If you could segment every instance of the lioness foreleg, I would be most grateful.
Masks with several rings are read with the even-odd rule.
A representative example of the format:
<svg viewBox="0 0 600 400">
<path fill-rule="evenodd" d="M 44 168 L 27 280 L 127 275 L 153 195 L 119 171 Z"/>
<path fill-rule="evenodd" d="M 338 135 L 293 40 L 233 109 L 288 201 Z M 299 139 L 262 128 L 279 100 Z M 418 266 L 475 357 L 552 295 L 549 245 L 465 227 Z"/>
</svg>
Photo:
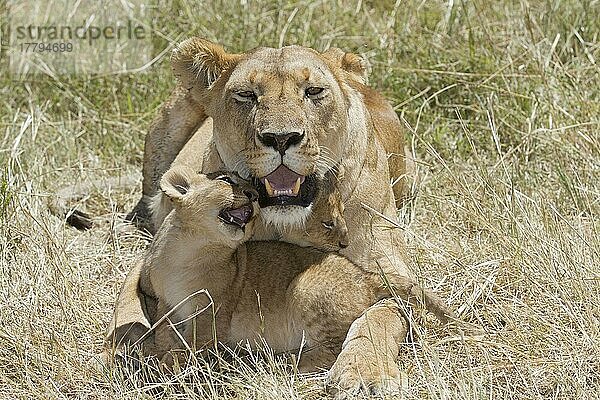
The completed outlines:
<svg viewBox="0 0 600 400">
<path fill-rule="evenodd" d="M 405 340 L 408 329 L 408 323 L 402 315 L 397 304 L 391 298 L 381 301 L 370 307 L 358 318 L 352 324 L 343 345 L 342 350 L 328 374 L 328 386 L 335 394 L 337 399 L 352 398 L 363 389 L 373 394 L 396 392 L 401 388 L 401 373 L 396 362 L 400 344 Z"/>
<path fill-rule="evenodd" d="M 142 345 L 146 348 L 152 346 L 153 336 L 151 330 L 151 316 L 149 313 L 148 307 L 152 301 L 144 291 L 140 284 L 143 265 L 142 261 L 138 261 L 130 271 L 124 281 L 116 304 L 112 319 L 109 325 L 105 336 L 103 358 L 106 363 L 116 356 L 123 356 L 128 353 L 129 347 L 135 344 Z"/>
</svg>

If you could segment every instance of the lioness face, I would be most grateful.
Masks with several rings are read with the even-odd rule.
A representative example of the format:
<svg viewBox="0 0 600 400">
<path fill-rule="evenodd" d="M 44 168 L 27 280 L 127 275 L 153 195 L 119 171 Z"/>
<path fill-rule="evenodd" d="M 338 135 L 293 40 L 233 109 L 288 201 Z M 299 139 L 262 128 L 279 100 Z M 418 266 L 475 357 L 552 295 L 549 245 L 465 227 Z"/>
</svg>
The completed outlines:
<svg viewBox="0 0 600 400">
<path fill-rule="evenodd" d="M 318 189 L 318 178 L 338 164 L 347 138 L 348 105 L 344 90 L 348 90 L 339 77 L 341 71 L 330 59 L 311 49 L 295 46 L 278 49 L 260 48 L 243 55 L 227 54 L 221 47 L 199 39 L 190 39 L 179 46 L 173 57 L 174 71 L 204 106 L 207 114 L 213 118 L 213 135 L 218 152 L 227 169 L 235 171 L 245 178 L 252 179 L 259 193 L 259 202 L 264 220 L 285 225 L 289 221 L 302 222 L 308 215 Z"/>
<path fill-rule="evenodd" d="M 345 109 L 340 87 L 327 65 L 314 51 L 299 47 L 288 47 L 281 49 L 258 49 L 238 63 L 227 80 L 223 82 L 223 89 L 213 100 L 211 113 L 214 117 L 214 138 L 220 154 L 227 167 L 253 178 L 260 195 L 259 200 L 265 219 L 271 219 L 291 213 L 305 213 L 306 207 L 312 204 L 315 196 L 317 180 L 315 175 L 322 174 L 337 164 L 342 150 L 338 135 L 345 130 Z"/>
<path fill-rule="evenodd" d="M 251 185 L 232 173 L 215 173 L 207 175 L 199 174 L 187 167 L 177 166 L 168 171 L 161 180 L 161 189 L 172 201 L 179 220 L 188 230 L 201 232 L 203 236 L 218 240 L 233 247 L 238 246 L 240 241 L 248 239 L 252 232 L 252 226 L 257 209 L 256 201 L 258 197 L 258 193 Z"/>
</svg>

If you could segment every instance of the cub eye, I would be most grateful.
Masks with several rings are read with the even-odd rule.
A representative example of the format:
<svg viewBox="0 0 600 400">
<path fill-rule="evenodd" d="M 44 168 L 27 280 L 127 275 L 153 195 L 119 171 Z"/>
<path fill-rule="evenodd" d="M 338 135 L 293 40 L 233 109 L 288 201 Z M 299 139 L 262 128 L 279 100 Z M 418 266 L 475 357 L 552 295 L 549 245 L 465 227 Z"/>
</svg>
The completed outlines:
<svg viewBox="0 0 600 400">
<path fill-rule="evenodd" d="M 247 101 L 245 102 L 254 101 L 256 98 L 256 93 L 253 91 L 240 91 L 238 92 L 234 92 L 233 97 L 238 100 L 241 101 Z"/>
<path fill-rule="evenodd" d="M 334 222 L 332 221 L 322 221 L 322 224 L 326 229 L 331 230 L 334 228 Z"/>
<path fill-rule="evenodd" d="M 229 176 L 225 175 L 221 175 L 215 178 L 217 180 L 223 181 L 232 185 L 236 184 L 235 183 Z"/>
<path fill-rule="evenodd" d="M 320 87 L 310 87 L 305 90 L 305 95 L 310 98 L 314 98 L 318 97 L 323 94 L 323 93 L 325 89 Z"/>
</svg>

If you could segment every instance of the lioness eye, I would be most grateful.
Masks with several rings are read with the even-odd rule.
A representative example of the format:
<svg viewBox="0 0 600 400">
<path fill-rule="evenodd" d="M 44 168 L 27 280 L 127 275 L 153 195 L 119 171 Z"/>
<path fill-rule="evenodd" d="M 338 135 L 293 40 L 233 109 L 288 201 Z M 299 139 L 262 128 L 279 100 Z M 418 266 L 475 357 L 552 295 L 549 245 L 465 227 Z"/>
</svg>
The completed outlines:
<svg viewBox="0 0 600 400">
<path fill-rule="evenodd" d="M 234 184 L 234 182 L 229 176 L 225 175 L 221 175 L 214 179 L 226 182 L 232 185 Z"/>
<path fill-rule="evenodd" d="M 334 222 L 332 221 L 322 221 L 322 225 L 327 229 L 332 230 L 334 227 Z"/>
<path fill-rule="evenodd" d="M 305 90 L 306 97 L 315 97 L 320 95 L 324 92 L 324 88 L 318 87 L 310 87 Z"/>
<path fill-rule="evenodd" d="M 241 101 L 252 101 L 256 99 L 256 95 L 254 91 L 240 91 L 234 93 L 234 98 L 235 98 Z"/>
</svg>

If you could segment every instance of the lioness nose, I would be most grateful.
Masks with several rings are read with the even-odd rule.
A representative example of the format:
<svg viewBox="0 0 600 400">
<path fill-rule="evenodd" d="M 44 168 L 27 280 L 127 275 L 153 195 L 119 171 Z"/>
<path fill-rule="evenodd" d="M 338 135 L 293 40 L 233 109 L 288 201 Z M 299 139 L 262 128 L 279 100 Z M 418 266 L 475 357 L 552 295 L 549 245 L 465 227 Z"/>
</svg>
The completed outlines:
<svg viewBox="0 0 600 400">
<path fill-rule="evenodd" d="M 283 156 L 285 152 L 290 146 L 295 145 L 301 142 L 305 134 L 298 132 L 278 133 L 265 132 L 259 135 L 259 140 L 267 146 L 272 147 L 276 150 Z"/>
</svg>

